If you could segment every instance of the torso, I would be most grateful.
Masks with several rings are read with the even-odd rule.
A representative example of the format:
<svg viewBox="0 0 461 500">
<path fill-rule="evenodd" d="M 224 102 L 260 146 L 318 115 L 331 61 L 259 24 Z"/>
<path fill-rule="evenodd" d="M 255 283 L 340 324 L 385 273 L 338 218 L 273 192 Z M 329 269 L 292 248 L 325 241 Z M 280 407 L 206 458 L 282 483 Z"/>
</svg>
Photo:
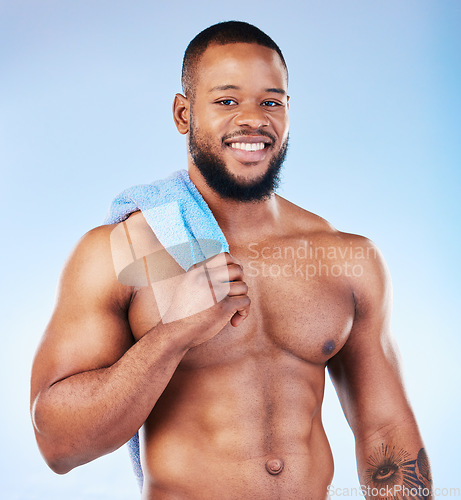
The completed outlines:
<svg viewBox="0 0 461 500">
<path fill-rule="evenodd" d="M 354 318 L 354 299 L 348 270 L 343 267 L 351 241 L 314 216 L 285 202 L 286 218 L 298 222 L 283 224 L 269 241 L 230 242 L 230 251 L 243 265 L 252 303 L 249 317 L 237 329 L 228 324 L 214 339 L 188 351 L 142 429 L 145 484 L 144 498 L 205 499 L 295 499 L 324 499 L 333 475 L 333 460 L 321 420 L 321 407 L 324 389 L 326 363 L 346 343 Z M 145 287 L 137 290 L 130 307 L 129 318 L 133 334 L 138 340 L 157 316 L 151 303 L 154 299 L 152 289 Z"/>
</svg>

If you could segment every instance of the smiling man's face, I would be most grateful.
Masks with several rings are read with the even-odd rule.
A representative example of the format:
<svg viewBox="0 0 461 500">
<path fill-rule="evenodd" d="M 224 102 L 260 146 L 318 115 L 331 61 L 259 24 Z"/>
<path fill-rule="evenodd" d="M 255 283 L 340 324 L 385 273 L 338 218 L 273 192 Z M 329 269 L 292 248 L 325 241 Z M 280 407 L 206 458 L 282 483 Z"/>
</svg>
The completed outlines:
<svg viewBox="0 0 461 500">
<path fill-rule="evenodd" d="M 279 55 L 273 50 L 256 44 L 237 43 L 222 45 L 210 45 L 197 63 L 193 100 L 190 112 L 189 147 L 190 158 L 210 187 L 222 197 L 245 201 L 255 201 L 267 198 L 277 186 L 280 170 L 285 157 L 288 141 L 288 113 L 287 74 Z"/>
</svg>

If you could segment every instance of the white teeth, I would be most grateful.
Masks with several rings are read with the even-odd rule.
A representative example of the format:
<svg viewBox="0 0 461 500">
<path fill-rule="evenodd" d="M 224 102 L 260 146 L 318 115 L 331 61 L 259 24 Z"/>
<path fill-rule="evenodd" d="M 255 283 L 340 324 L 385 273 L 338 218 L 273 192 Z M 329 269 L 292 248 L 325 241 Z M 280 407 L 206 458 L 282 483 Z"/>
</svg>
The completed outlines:
<svg viewBox="0 0 461 500">
<path fill-rule="evenodd" d="M 238 149 L 248 151 L 256 151 L 264 149 L 265 145 L 266 144 L 262 142 L 260 143 L 239 143 L 235 142 L 230 144 L 231 148 Z"/>
</svg>

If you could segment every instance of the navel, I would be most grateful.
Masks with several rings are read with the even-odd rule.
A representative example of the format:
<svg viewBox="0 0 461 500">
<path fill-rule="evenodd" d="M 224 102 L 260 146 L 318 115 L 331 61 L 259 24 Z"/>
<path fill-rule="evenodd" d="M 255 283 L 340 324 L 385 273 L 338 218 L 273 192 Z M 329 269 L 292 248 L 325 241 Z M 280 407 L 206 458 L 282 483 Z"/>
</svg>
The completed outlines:
<svg viewBox="0 0 461 500">
<path fill-rule="evenodd" d="M 276 475 L 282 472 L 284 465 L 284 463 L 282 459 L 276 458 L 271 459 L 267 460 L 265 466 L 268 473 L 272 475 Z"/>
<path fill-rule="evenodd" d="M 330 340 L 325 342 L 322 349 L 322 353 L 325 355 L 330 355 L 335 349 L 335 342 L 332 340 Z"/>
</svg>

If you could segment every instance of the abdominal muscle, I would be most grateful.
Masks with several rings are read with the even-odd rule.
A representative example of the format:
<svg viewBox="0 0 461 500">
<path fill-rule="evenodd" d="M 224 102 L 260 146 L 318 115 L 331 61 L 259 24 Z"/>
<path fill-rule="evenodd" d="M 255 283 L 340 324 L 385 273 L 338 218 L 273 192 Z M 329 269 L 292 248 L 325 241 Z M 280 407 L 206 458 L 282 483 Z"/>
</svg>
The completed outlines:
<svg viewBox="0 0 461 500">
<path fill-rule="evenodd" d="M 322 424 L 320 409 L 323 397 L 324 381 L 324 365 L 312 365 L 280 350 L 277 355 L 259 356 L 246 356 L 244 360 L 223 365 L 186 368 L 179 367 L 143 427 L 143 439 L 144 499 L 259 499 L 264 500 L 287 499 L 305 499 L 324 500 L 333 475 L 333 459 Z"/>
</svg>

